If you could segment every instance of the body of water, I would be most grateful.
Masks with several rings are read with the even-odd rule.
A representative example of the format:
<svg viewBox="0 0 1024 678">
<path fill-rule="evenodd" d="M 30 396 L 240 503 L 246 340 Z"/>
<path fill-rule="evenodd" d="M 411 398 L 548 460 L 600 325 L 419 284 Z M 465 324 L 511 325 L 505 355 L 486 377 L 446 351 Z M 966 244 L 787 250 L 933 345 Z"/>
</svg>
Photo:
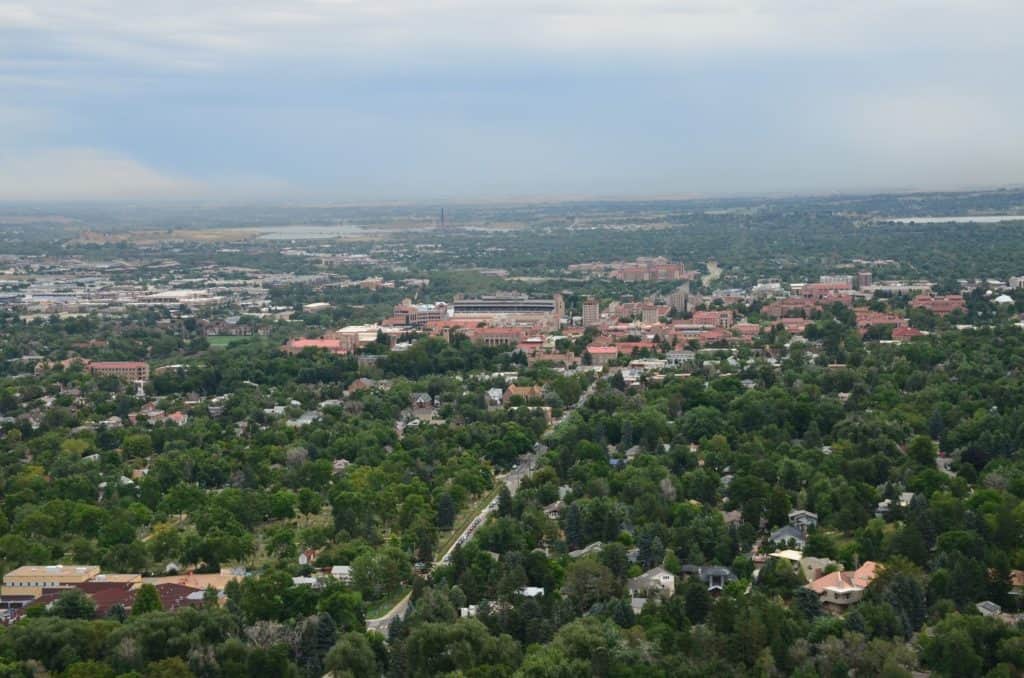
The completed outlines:
<svg viewBox="0 0 1024 678">
<path fill-rule="evenodd" d="M 899 223 L 916 223 L 920 224 L 943 223 L 975 223 L 984 224 L 1024 220 L 1024 215 L 979 215 L 977 216 L 957 216 L 935 217 L 920 217 L 898 218 L 885 219 L 888 221 Z"/>
<path fill-rule="evenodd" d="M 308 240 L 329 239 L 366 233 L 367 229 L 361 226 L 353 225 L 326 225 L 322 226 L 310 225 L 296 225 L 292 226 L 271 227 L 258 238 L 265 240 Z M 261 226 L 260 230 L 264 230 Z"/>
</svg>

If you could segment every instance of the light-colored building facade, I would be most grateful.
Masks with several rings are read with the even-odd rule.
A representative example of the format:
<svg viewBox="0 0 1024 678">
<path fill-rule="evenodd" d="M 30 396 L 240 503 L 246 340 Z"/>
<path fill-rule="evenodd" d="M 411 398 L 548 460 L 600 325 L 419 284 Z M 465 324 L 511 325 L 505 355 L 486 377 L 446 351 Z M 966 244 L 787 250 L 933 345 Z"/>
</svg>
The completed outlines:
<svg viewBox="0 0 1024 678">
<path fill-rule="evenodd" d="M 4 575 L 1 596 L 19 596 L 30 595 L 37 597 L 42 594 L 44 588 L 65 588 L 86 582 L 100 574 L 100 567 L 92 565 L 25 565 L 11 571 Z"/>
<path fill-rule="evenodd" d="M 145 381 L 149 379 L 150 370 L 148 363 L 137 361 L 127 361 L 123 362 L 92 362 L 87 366 L 91 374 L 102 376 L 114 376 L 129 381 Z"/>
</svg>

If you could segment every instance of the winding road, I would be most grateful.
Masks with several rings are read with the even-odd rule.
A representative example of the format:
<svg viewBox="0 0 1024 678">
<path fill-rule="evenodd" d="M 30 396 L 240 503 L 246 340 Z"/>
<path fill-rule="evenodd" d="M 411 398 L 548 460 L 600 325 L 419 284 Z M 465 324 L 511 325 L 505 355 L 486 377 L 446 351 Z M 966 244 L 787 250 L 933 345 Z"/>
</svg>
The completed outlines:
<svg viewBox="0 0 1024 678">
<path fill-rule="evenodd" d="M 489 515 L 497 509 L 498 501 L 496 497 L 490 502 L 474 517 L 448 550 L 434 562 L 434 566 L 446 565 L 456 547 L 467 542 L 484 523 Z M 530 476 L 537 469 L 538 457 L 537 453 L 528 453 L 520 457 L 517 464 L 508 473 L 497 476 L 504 482 L 511 495 L 515 495 L 524 479 Z M 410 606 L 411 600 L 411 592 L 405 596 L 383 616 L 366 620 L 367 630 L 379 632 L 386 635 L 388 629 L 395 618 L 404 618 Z M 572 412 L 583 406 L 595 390 L 598 380 L 595 380 L 584 392 L 575 404 L 567 408 L 562 417 L 553 421 L 540 437 L 542 439 L 546 438 L 564 422 Z"/>
</svg>

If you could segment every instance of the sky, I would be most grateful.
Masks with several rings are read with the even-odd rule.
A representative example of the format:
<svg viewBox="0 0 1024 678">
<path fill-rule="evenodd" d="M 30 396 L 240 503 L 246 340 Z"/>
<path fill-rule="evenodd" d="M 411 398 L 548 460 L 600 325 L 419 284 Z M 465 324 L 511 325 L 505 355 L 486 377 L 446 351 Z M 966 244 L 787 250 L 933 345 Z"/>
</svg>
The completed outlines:
<svg viewBox="0 0 1024 678">
<path fill-rule="evenodd" d="M 1023 1 L 1015 0 L 374 0 L 0 0 L 0 200 L 159 200 L 348 202 L 650 197 L 976 188 L 1024 184 Z"/>
</svg>

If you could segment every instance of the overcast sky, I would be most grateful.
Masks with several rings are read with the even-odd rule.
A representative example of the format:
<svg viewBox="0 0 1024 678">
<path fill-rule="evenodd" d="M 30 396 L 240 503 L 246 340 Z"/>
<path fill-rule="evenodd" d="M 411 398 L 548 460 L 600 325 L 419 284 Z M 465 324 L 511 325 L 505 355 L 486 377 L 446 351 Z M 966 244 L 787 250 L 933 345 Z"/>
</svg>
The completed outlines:
<svg viewBox="0 0 1024 678">
<path fill-rule="evenodd" d="M 187 198 L 356 201 L 651 196 L 889 189 L 933 189 L 1024 184 L 1023 0 L 364 0 L 0 0 L 0 200 Z"/>
</svg>

